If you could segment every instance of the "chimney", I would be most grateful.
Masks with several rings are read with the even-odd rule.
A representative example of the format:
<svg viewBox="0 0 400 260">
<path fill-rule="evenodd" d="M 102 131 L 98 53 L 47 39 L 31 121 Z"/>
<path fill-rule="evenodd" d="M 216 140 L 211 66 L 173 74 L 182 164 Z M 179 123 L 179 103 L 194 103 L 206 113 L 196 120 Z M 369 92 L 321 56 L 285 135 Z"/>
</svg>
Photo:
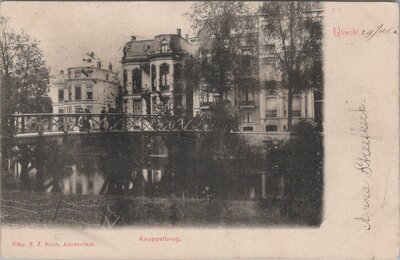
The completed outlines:
<svg viewBox="0 0 400 260">
<path fill-rule="evenodd" d="M 131 41 L 136 41 L 136 36 L 131 36 Z"/>
<path fill-rule="evenodd" d="M 112 72 L 112 66 L 111 61 L 108 66 L 110 72 L 111 70 Z"/>
<path fill-rule="evenodd" d="M 97 63 L 97 67 L 100 68 L 101 68 L 101 61 L 98 61 Z"/>
<path fill-rule="evenodd" d="M 180 36 L 181 36 L 181 29 L 179 27 L 177 30 L 177 35 Z"/>
<path fill-rule="evenodd" d="M 188 42 L 189 38 L 189 34 L 185 34 L 185 38 Z"/>
</svg>

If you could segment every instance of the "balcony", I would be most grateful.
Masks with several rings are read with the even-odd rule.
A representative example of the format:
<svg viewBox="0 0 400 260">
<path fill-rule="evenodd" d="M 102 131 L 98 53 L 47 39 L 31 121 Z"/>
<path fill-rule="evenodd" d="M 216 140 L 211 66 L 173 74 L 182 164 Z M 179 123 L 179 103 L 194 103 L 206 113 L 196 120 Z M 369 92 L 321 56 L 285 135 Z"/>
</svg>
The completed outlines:
<svg viewBox="0 0 400 260">
<path fill-rule="evenodd" d="M 239 106 L 242 107 L 254 107 L 255 105 L 253 100 L 246 100 L 244 101 L 240 101 Z"/>
</svg>

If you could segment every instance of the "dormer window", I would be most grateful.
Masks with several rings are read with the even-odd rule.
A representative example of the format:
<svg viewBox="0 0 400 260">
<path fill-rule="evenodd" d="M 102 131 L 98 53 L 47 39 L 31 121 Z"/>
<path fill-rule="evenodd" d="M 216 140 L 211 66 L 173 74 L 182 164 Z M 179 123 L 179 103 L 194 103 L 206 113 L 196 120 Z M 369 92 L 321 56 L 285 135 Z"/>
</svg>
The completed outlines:
<svg viewBox="0 0 400 260">
<path fill-rule="evenodd" d="M 161 53 L 166 53 L 167 51 L 167 47 L 168 43 L 167 40 L 163 40 L 161 43 Z"/>
</svg>

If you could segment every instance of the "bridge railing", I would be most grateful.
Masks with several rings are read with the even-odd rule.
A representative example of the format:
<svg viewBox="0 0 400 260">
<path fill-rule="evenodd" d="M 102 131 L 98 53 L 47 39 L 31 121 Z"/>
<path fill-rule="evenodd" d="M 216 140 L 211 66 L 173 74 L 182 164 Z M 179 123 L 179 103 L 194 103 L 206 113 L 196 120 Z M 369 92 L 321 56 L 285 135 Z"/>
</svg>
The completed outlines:
<svg viewBox="0 0 400 260">
<path fill-rule="evenodd" d="M 162 116 L 156 115 L 138 115 L 114 113 L 102 114 L 80 113 L 78 114 L 15 114 L 10 116 L 6 116 L 7 131 L 10 135 L 31 134 L 37 134 L 41 135 L 45 133 L 58 132 L 68 133 L 79 132 L 98 132 L 131 131 L 170 131 L 174 130 L 189 131 L 203 131 L 208 130 L 208 119 L 197 117 Z"/>
</svg>

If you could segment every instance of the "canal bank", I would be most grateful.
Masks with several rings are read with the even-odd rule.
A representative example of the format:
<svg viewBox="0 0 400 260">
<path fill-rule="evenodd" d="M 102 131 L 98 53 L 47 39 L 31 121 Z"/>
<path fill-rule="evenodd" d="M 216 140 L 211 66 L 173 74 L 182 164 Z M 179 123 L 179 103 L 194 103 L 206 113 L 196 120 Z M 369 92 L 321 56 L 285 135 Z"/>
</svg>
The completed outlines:
<svg viewBox="0 0 400 260">
<path fill-rule="evenodd" d="M 3 191 L 1 202 L 1 220 L 3 224 L 10 225 L 71 226 L 90 228 L 132 226 L 188 226 L 192 227 L 201 226 L 211 227 L 215 226 L 254 227 L 261 226 L 266 227 L 270 225 L 305 225 L 301 220 L 296 223 L 282 216 L 277 203 L 262 201 L 215 200 L 205 199 L 149 198 L 144 198 L 127 196 L 71 195 L 18 191 Z"/>
</svg>

